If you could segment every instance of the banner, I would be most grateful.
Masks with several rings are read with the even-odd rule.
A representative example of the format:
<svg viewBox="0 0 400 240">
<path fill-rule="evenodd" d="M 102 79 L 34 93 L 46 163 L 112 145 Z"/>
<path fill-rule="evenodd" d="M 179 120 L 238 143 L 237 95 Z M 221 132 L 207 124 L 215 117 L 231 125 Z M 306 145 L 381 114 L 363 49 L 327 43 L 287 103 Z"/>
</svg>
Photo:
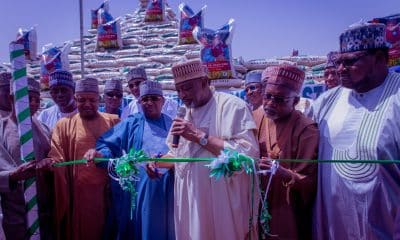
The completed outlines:
<svg viewBox="0 0 400 240">
<path fill-rule="evenodd" d="M 325 91 L 326 91 L 326 85 L 324 84 L 304 84 L 301 92 L 301 96 L 305 98 L 313 99 L 313 100 L 317 98 L 319 96 Z"/>
</svg>

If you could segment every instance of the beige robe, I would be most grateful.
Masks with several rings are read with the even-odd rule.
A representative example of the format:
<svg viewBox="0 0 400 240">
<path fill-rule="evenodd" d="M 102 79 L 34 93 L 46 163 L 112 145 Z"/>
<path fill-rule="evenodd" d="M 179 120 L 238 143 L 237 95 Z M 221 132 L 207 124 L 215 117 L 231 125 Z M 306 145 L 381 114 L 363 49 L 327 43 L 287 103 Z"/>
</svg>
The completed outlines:
<svg viewBox="0 0 400 240">
<path fill-rule="evenodd" d="M 273 176 L 268 195 L 268 200 L 269 212 L 272 216 L 270 224 L 271 234 L 278 236 L 270 239 L 311 239 L 311 221 L 312 207 L 316 192 L 317 168 L 317 164 L 313 163 L 291 163 L 281 162 L 280 166 L 288 169 L 296 181 L 287 185 L 293 178 L 285 179 L 278 174 Z M 299 112 L 295 110 L 288 118 L 275 122 L 264 116 L 264 110 L 260 108 L 253 112 L 258 129 L 257 137 L 259 141 L 261 157 L 265 157 L 269 156 L 276 159 L 291 159 L 316 160 L 318 151 L 319 133 L 316 123 Z M 261 183 L 263 190 L 265 190 L 269 176 L 261 176 Z"/>
<path fill-rule="evenodd" d="M 98 168 L 93 164 L 86 165 L 82 164 L 65 167 L 59 167 L 55 168 L 55 199 L 56 215 L 57 239 L 101 239 L 104 226 L 109 195 L 108 190 L 108 177 L 106 169 Z M 102 134 L 119 122 L 118 116 L 100 112 L 97 118 L 90 120 L 82 119 L 79 114 L 60 119 L 57 123 L 52 135 L 51 144 L 51 149 L 49 156 L 60 162 L 65 161 L 69 161 L 82 159 L 87 150 L 95 147 L 96 141 Z"/>
<path fill-rule="evenodd" d="M 243 172 L 230 177 L 217 180 L 209 177 L 210 171 L 206 166 L 207 162 L 198 163 L 175 163 L 175 233 L 178 240 L 200 239 L 215 240 L 239 240 L 248 239 L 251 233 L 252 239 L 256 239 L 257 208 L 259 203 L 257 191 L 254 192 L 252 231 L 249 234 L 249 219 L 252 209 L 251 176 Z M 201 107 L 187 110 L 185 118 L 190 121 L 198 128 L 206 132 L 211 136 L 216 136 L 224 140 L 224 147 L 233 149 L 253 157 L 258 157 L 259 152 L 254 133 L 255 125 L 250 111 L 245 102 L 238 98 L 224 93 L 215 92 L 209 102 Z M 216 157 L 198 144 L 180 137 L 180 146 L 176 149 L 171 148 L 171 153 L 178 157 Z M 171 143 L 171 134 L 167 140 Z"/>
</svg>

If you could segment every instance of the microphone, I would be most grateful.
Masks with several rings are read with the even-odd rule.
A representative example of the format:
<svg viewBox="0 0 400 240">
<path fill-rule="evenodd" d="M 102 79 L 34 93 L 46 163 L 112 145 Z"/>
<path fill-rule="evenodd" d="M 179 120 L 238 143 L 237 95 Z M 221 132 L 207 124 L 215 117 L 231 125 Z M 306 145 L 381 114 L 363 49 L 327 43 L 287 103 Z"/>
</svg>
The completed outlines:
<svg viewBox="0 0 400 240">
<path fill-rule="evenodd" d="M 173 135 L 173 138 L 172 145 L 171 145 L 173 148 L 177 148 L 179 144 L 180 135 Z M 186 108 L 182 107 L 179 107 L 177 114 L 177 117 L 182 118 L 184 118 L 186 114 Z"/>
</svg>

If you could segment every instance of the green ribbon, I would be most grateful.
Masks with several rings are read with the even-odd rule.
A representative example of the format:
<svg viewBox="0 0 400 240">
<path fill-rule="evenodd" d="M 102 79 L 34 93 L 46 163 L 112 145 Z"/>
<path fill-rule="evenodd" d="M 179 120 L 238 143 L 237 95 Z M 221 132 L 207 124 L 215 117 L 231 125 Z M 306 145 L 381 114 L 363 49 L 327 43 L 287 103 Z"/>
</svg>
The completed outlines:
<svg viewBox="0 0 400 240">
<path fill-rule="evenodd" d="M 273 159 L 280 162 L 295 163 L 356 163 L 377 164 L 400 164 L 400 160 L 317 160 L 295 159 Z M 145 161 L 168 162 L 172 163 L 179 162 L 208 162 L 213 161 L 217 158 L 146 158 L 145 160 L 141 159 L 141 162 Z M 80 160 L 76 160 L 57 163 L 53 164 L 54 167 L 59 167 L 78 164 L 88 164 L 88 160 L 82 159 Z M 99 162 L 109 161 L 109 158 L 95 158 L 94 161 Z"/>
<path fill-rule="evenodd" d="M 85 159 L 80 159 L 82 160 L 77 160 L 62 162 L 55 163 L 54 162 L 53 167 L 60 167 L 72 165 L 81 164 L 88 164 L 88 161 Z M 107 158 L 96 158 L 95 157 L 94 162 L 103 162 L 108 161 L 111 159 Z"/>
<path fill-rule="evenodd" d="M 298 159 L 273 159 L 279 162 L 298 163 L 357 163 L 376 164 L 392 164 L 390 163 L 400 164 L 400 160 L 346 160 L 342 159 L 338 160 L 316 160 Z"/>
</svg>

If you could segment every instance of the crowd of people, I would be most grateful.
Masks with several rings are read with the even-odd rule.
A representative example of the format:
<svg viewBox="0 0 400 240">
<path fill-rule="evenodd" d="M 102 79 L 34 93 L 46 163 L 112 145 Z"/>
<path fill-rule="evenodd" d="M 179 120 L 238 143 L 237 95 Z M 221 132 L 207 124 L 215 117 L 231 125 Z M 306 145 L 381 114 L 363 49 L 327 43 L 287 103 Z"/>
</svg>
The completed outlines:
<svg viewBox="0 0 400 240">
<path fill-rule="evenodd" d="M 145 68 L 135 67 L 128 72 L 126 82 L 134 99 L 126 108 L 121 107 L 124 83 L 119 79 L 106 80 L 104 92 L 105 107 L 99 108 L 100 93 L 97 78 L 86 78 L 75 82 L 70 72 L 59 69 L 50 74 L 50 93 L 55 105 L 38 113 L 40 102 L 40 85 L 33 79 L 28 77 L 28 86 L 35 160 L 23 162 L 20 156 L 20 147 L 11 73 L 0 72 L 0 194 L 3 217 L 2 226 L 6 239 L 28 239 L 23 181 L 36 176 L 41 239 L 249 239 L 400 239 L 400 126 L 397 121 L 400 117 L 400 74 L 388 71 L 388 47 L 385 40 L 385 28 L 384 24 L 364 23 L 345 30 L 340 36 L 339 52 L 328 53 L 325 75 L 328 90 L 314 101 L 309 112 L 304 114 L 295 109 L 300 100 L 300 93 L 305 77 L 304 71 L 292 65 L 280 65 L 247 73 L 245 84 L 247 102 L 232 95 L 216 91 L 210 84 L 206 69 L 199 59 L 174 64 L 172 68 L 177 94 L 183 103 L 184 113 L 177 115 L 178 103 L 164 97 L 161 84 L 147 79 Z M 225 149 L 231 149 L 255 159 L 261 195 L 251 190 L 252 176 L 241 171 L 217 180 L 210 178 L 210 171 L 204 162 L 148 162 L 140 165 L 134 185 L 137 191 L 132 209 L 132 195 L 122 188 L 119 182 L 109 176 L 108 162 L 95 162 L 96 158 L 116 159 L 132 150 L 142 150 L 148 155 L 157 158 L 215 158 Z M 269 232 L 265 232 L 260 219 L 261 204 L 268 188 L 267 202 L 270 215 Z M 86 158 L 88 163 L 57 167 L 53 164 Z M 177 146 L 173 143 L 174 136 L 181 136 Z M 268 171 L 277 166 L 272 178 Z"/>
</svg>

